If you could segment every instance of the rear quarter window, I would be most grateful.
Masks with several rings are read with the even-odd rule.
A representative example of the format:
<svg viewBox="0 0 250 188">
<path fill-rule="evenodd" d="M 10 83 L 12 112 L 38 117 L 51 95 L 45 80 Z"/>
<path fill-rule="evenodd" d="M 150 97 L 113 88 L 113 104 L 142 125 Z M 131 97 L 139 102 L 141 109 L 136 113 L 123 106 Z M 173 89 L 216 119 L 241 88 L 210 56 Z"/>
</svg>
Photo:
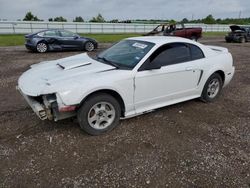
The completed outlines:
<svg viewBox="0 0 250 188">
<path fill-rule="evenodd" d="M 192 60 L 196 60 L 201 59 L 205 57 L 203 51 L 197 46 L 190 44 L 190 46 L 191 56 Z"/>
</svg>

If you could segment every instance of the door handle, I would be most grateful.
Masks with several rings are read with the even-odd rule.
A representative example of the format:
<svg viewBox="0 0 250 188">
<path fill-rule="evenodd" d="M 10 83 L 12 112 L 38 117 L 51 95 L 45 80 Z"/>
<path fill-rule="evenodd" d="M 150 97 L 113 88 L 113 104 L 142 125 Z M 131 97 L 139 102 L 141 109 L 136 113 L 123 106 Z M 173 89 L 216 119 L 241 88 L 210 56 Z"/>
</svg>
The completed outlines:
<svg viewBox="0 0 250 188">
<path fill-rule="evenodd" d="M 187 68 L 184 70 L 189 71 L 193 70 L 193 67 L 185 67 Z"/>
</svg>

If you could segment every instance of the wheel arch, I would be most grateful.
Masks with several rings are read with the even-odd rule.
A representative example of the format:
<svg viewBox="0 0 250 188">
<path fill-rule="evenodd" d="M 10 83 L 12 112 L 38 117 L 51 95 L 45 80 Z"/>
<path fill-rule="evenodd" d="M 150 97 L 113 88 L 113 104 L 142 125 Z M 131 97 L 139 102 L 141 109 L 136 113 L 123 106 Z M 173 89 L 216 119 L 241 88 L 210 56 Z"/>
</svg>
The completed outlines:
<svg viewBox="0 0 250 188">
<path fill-rule="evenodd" d="M 213 74 L 216 73 L 220 75 L 222 80 L 223 86 L 224 84 L 225 79 L 225 75 L 224 71 L 220 70 L 215 71 Z M 212 75 L 212 74 L 211 73 L 211 75 Z"/>
<path fill-rule="evenodd" d="M 207 72 L 206 77 L 204 74 L 205 78 L 204 76 L 205 81 L 204 79 L 205 83 L 212 75 L 216 73 L 220 75 L 222 80 L 223 85 L 225 81 L 225 72 L 219 67 L 216 68 L 211 70 L 208 71 L 210 72 Z"/>
<path fill-rule="evenodd" d="M 120 104 L 121 110 L 121 116 L 124 117 L 125 115 L 125 104 L 123 99 L 120 94 L 116 91 L 111 89 L 99 89 L 101 90 L 97 90 L 90 93 L 84 97 L 78 106 L 79 106 L 79 107 L 83 105 L 83 104 L 86 100 L 94 95 L 101 94 L 99 93 L 103 93 L 113 96 L 116 100 L 117 98 L 118 103 Z"/>
<path fill-rule="evenodd" d="M 196 41 L 199 39 L 199 34 L 195 32 L 193 32 L 192 34 L 191 32 L 190 39 L 194 38 Z"/>
<path fill-rule="evenodd" d="M 201 92 L 202 92 L 208 79 L 214 74 L 216 73 L 219 74 L 222 80 L 222 87 L 224 85 L 225 79 L 225 75 L 224 71 L 223 71 L 220 69 L 217 69 L 213 70 L 207 74 L 206 75 L 204 78 L 205 79 L 201 82 L 203 83 L 201 88 L 202 88 Z"/>
<path fill-rule="evenodd" d="M 40 39 L 42 40 L 38 40 L 36 43 L 36 45 L 43 42 L 44 43 L 48 45 L 49 45 L 48 41 L 44 39 Z"/>
</svg>

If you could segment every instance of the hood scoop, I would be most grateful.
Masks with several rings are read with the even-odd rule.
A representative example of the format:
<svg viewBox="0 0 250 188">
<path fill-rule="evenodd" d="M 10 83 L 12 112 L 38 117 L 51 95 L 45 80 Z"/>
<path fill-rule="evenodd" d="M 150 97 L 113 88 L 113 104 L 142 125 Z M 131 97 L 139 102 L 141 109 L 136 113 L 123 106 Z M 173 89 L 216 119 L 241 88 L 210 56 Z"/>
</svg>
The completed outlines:
<svg viewBox="0 0 250 188">
<path fill-rule="evenodd" d="M 56 64 L 64 70 L 68 70 L 81 67 L 83 66 L 87 66 L 92 64 L 89 62 L 82 62 L 69 61 L 65 62 L 61 62 Z"/>
<path fill-rule="evenodd" d="M 56 64 L 64 70 L 69 70 L 92 64 L 91 59 L 86 53 L 82 54 L 81 54 L 65 58 L 57 60 L 56 63 Z"/>
</svg>

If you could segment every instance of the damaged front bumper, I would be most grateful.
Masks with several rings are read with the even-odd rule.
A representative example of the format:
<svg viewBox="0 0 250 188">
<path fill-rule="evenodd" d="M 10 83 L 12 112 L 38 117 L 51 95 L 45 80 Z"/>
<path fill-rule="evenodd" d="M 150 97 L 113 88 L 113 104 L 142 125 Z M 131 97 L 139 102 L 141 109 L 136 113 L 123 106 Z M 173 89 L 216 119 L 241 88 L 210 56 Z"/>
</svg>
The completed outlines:
<svg viewBox="0 0 250 188">
<path fill-rule="evenodd" d="M 42 95 L 42 96 L 35 97 L 29 96 L 23 93 L 21 89 L 17 86 L 17 89 L 21 94 L 32 109 L 38 117 L 42 120 L 47 120 L 45 119 L 57 121 L 58 120 L 64 119 L 75 116 L 76 114 L 76 107 L 74 106 L 66 106 L 58 107 L 57 98 L 55 94 Z"/>
</svg>

